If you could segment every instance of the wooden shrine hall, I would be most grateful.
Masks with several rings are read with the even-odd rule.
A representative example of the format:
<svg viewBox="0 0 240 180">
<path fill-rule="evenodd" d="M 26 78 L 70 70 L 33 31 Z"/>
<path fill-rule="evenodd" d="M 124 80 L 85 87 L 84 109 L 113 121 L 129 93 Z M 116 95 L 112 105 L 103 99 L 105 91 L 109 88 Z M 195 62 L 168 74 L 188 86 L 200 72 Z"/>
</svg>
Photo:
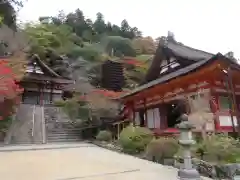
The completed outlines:
<svg viewBox="0 0 240 180">
<path fill-rule="evenodd" d="M 27 65 L 25 77 L 20 81 L 20 85 L 24 88 L 24 91 L 22 95 L 22 103 L 41 105 L 51 104 L 54 101 L 62 99 L 63 86 L 74 83 L 73 82 L 73 81 L 62 77 L 56 73 L 40 59 L 37 55 L 33 55 L 29 60 Z"/>
<path fill-rule="evenodd" d="M 135 125 L 144 126 L 153 130 L 156 134 L 177 133 L 176 124 L 181 113 L 193 113 L 193 106 L 189 104 L 189 110 L 177 108 L 185 99 L 189 102 L 197 97 L 203 97 L 207 94 L 210 98 L 204 106 L 206 112 L 212 114 L 206 121 L 206 130 L 210 132 L 240 132 L 239 126 L 240 122 L 239 116 L 240 94 L 240 65 L 231 57 L 225 56 L 219 53 L 215 55 L 210 53 L 188 47 L 173 40 L 168 40 L 167 38 L 160 41 L 151 65 L 141 86 L 126 94 L 120 97 L 120 99 L 125 108 L 126 119 L 131 119 Z"/>
</svg>

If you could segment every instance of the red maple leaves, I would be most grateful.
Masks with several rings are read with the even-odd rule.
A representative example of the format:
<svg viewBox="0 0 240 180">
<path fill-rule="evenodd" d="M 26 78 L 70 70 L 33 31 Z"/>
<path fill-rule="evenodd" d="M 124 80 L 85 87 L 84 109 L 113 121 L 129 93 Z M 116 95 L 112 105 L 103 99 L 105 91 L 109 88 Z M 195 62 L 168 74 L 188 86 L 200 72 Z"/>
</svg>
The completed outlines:
<svg viewBox="0 0 240 180">
<path fill-rule="evenodd" d="M 104 89 L 98 89 L 92 92 L 94 93 L 98 93 L 96 94 L 103 95 L 105 97 L 115 99 L 113 98 L 117 98 L 124 94 L 126 92 L 120 91 L 122 92 L 117 92 Z"/>
<path fill-rule="evenodd" d="M 16 77 L 12 70 L 9 66 L 7 61 L 3 60 L 0 60 L 0 120 L 12 114 L 14 110 L 15 105 L 17 105 L 20 101 L 20 97 L 18 96 L 22 93 L 23 89 L 16 83 Z"/>
<path fill-rule="evenodd" d="M 144 63 L 139 60 L 135 59 L 137 58 L 129 57 L 125 57 L 124 59 L 124 63 L 127 64 L 132 65 L 138 67 L 143 67 L 146 65 Z"/>
<path fill-rule="evenodd" d="M 87 95 L 80 96 L 80 98 L 79 99 L 84 101 L 85 100 L 87 99 L 87 96 L 92 96 L 90 95 L 96 94 L 104 97 L 110 99 L 116 99 L 118 98 L 125 93 L 126 93 L 125 91 L 117 92 L 104 89 L 96 89 L 94 90 Z"/>
</svg>

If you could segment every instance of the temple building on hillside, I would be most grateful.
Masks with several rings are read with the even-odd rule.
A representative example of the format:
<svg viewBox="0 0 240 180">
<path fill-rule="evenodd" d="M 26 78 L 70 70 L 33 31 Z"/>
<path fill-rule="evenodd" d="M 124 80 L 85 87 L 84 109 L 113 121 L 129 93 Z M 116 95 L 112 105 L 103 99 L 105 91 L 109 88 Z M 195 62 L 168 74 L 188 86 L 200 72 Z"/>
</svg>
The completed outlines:
<svg viewBox="0 0 240 180">
<path fill-rule="evenodd" d="M 24 89 L 24 91 L 22 95 L 22 103 L 41 105 L 51 104 L 54 101 L 62 99 L 63 87 L 66 85 L 73 83 L 73 81 L 62 77 L 56 73 L 40 59 L 37 55 L 33 55 L 29 60 L 27 64 L 26 71 L 26 73 L 22 80 L 21 79 L 20 84 Z"/>
<path fill-rule="evenodd" d="M 181 108 L 185 101 L 189 102 L 197 97 L 204 98 L 205 94 L 209 95 L 209 100 L 205 106 L 205 111 L 214 115 L 207 122 L 206 127 L 206 131 L 217 132 L 240 132 L 239 124 L 240 124 L 239 114 L 240 96 L 240 65 L 233 59 L 218 53 L 216 55 L 188 47 L 171 39 L 162 39 L 159 44 L 151 65 L 141 86 L 126 94 L 120 97 L 125 109 L 125 118 L 132 120 L 135 125 L 144 126 L 150 128 L 157 134 L 178 133 L 176 126 L 179 116 L 183 113 L 191 114 L 192 106 L 187 106 L 190 108 Z"/>
</svg>

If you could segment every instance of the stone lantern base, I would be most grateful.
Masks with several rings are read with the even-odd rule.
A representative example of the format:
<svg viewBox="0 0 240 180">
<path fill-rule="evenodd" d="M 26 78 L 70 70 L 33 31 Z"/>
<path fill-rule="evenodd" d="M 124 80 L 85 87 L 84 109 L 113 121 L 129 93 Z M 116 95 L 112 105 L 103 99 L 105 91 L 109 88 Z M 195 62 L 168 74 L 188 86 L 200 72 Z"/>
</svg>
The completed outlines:
<svg viewBox="0 0 240 180">
<path fill-rule="evenodd" d="M 201 179 L 200 176 L 199 172 L 195 169 L 180 169 L 178 172 L 178 176 L 180 180 L 199 180 Z"/>
</svg>

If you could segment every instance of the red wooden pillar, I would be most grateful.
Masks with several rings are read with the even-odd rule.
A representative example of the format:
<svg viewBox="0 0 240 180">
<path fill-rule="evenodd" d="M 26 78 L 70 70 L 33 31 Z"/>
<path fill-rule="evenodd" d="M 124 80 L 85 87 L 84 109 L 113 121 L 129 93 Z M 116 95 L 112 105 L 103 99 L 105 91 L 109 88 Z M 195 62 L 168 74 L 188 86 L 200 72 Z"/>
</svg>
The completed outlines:
<svg viewBox="0 0 240 180">
<path fill-rule="evenodd" d="M 210 86 L 209 89 L 210 90 L 209 93 L 210 100 L 209 98 L 210 109 L 214 116 L 213 117 L 214 124 L 215 128 L 215 131 L 218 131 L 220 127 L 220 124 L 219 119 L 217 114 L 218 108 L 218 98 L 215 93 L 214 90 L 215 84 L 215 80 L 213 77 L 211 78 L 206 82 L 208 82 Z"/>
<path fill-rule="evenodd" d="M 135 118 L 135 105 L 134 101 L 130 103 L 130 108 L 132 112 L 132 114 L 133 120 L 132 118 L 133 126 L 135 126 L 136 125 L 135 120 L 136 116 Z"/>
<path fill-rule="evenodd" d="M 210 101 L 210 105 L 211 111 L 214 115 L 214 119 L 215 131 L 218 131 L 220 128 L 219 115 L 217 114 L 218 110 L 218 98 L 215 93 L 213 89 L 213 87 L 211 87 L 210 90 L 210 98 L 211 96 Z"/>
<path fill-rule="evenodd" d="M 232 123 L 233 127 L 233 130 L 237 131 L 236 137 L 238 133 L 238 136 L 240 136 L 240 120 L 238 108 L 238 104 L 237 103 L 235 90 L 233 82 L 232 70 L 233 69 L 229 68 L 228 73 L 228 79 L 230 91 L 232 95 L 232 98 L 233 102 L 232 102 L 234 107 L 232 108 L 233 110 L 231 111 L 234 111 L 237 119 L 237 122 L 238 124 L 236 128 L 234 122 Z"/>
<path fill-rule="evenodd" d="M 166 109 L 165 104 L 161 104 L 159 108 L 160 116 L 160 129 L 163 130 L 167 129 L 168 128 L 167 121 L 167 113 Z"/>
<path fill-rule="evenodd" d="M 40 88 L 39 92 L 40 90 L 40 106 L 44 105 L 43 104 L 43 99 L 42 88 Z"/>
<path fill-rule="evenodd" d="M 143 101 L 144 107 L 144 118 L 145 116 L 144 126 L 147 127 L 147 123 L 148 119 L 146 105 L 146 100 L 145 97 Z"/>
<path fill-rule="evenodd" d="M 40 106 L 43 106 L 44 102 L 44 96 L 43 98 L 44 93 L 43 95 L 44 91 L 43 93 L 44 85 L 45 84 L 41 85 L 40 85 L 39 89 L 40 95 Z"/>
<path fill-rule="evenodd" d="M 53 101 L 53 92 L 54 86 L 53 82 L 51 82 L 50 87 L 51 88 L 50 95 L 50 103 L 54 102 Z"/>
</svg>

